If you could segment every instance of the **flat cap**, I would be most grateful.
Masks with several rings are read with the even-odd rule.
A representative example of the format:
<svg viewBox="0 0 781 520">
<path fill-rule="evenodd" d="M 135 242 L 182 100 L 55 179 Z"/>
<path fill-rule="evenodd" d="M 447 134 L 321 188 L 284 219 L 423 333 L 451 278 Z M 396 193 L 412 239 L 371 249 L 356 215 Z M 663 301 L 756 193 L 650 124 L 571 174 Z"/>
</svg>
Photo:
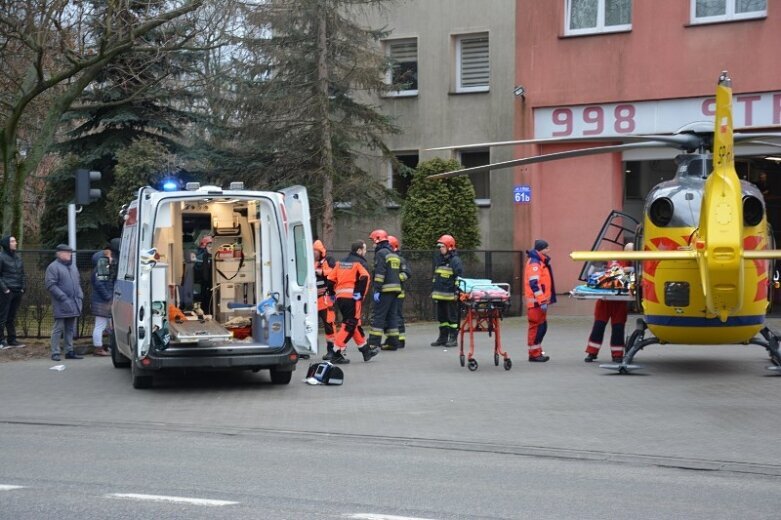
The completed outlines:
<svg viewBox="0 0 781 520">
<path fill-rule="evenodd" d="M 60 252 L 61 251 L 73 252 L 74 250 L 69 245 L 65 244 L 60 244 L 56 246 L 56 251 Z"/>
</svg>

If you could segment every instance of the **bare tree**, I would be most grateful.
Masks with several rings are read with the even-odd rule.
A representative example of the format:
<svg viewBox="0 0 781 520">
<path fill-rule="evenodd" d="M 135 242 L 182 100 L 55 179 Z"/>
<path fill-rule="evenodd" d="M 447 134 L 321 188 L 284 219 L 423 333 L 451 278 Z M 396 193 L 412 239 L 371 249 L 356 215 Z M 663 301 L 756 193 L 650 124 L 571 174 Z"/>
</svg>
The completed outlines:
<svg viewBox="0 0 781 520">
<path fill-rule="evenodd" d="M 153 55 L 180 50 L 190 43 L 202 26 L 198 13 L 207 0 L 0 0 L 0 68 L 3 72 L 0 94 L 0 152 L 3 178 L 0 187 L 0 206 L 3 233 L 13 233 L 20 241 L 23 236 L 23 191 L 28 175 L 36 170 L 54 142 L 62 116 L 105 67 L 122 55 L 131 51 L 146 51 Z M 38 125 L 30 124 L 34 114 L 40 118 Z M 146 38 L 153 30 L 156 36 L 153 41 Z M 189 23 L 171 23 L 187 17 Z"/>
</svg>

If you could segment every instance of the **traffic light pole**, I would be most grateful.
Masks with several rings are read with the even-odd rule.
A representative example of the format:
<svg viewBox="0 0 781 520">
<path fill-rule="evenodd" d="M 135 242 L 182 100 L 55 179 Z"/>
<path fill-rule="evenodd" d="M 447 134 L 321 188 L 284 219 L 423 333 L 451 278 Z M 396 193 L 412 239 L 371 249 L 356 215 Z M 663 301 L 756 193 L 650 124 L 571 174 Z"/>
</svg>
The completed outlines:
<svg viewBox="0 0 781 520">
<path fill-rule="evenodd" d="M 78 212 L 76 208 L 76 204 L 68 204 L 68 244 L 74 251 L 72 254 L 72 261 L 75 266 L 76 258 L 76 216 Z"/>
</svg>

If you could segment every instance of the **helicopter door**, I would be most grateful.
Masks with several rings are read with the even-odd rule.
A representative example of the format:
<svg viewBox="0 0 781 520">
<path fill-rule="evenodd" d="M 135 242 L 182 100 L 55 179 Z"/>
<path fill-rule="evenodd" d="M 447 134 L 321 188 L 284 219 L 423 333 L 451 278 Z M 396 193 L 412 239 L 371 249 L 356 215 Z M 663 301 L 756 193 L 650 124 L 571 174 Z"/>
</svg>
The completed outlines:
<svg viewBox="0 0 781 520">
<path fill-rule="evenodd" d="M 626 236 L 635 236 L 639 223 L 635 218 L 628 214 L 613 210 L 606 219 L 597 237 L 592 246 L 591 251 L 597 251 L 604 250 L 605 243 L 612 244 L 622 248 L 627 241 Z M 598 262 L 585 262 L 578 279 L 586 283 L 588 279 L 589 274 L 604 267 Z"/>
</svg>

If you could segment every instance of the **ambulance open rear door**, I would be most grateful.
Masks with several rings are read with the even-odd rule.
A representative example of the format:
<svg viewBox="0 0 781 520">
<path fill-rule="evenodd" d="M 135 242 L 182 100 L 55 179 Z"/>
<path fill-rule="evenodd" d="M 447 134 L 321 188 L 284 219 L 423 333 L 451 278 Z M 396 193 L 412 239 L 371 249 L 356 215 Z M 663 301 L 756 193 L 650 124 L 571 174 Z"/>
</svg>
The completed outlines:
<svg viewBox="0 0 781 520">
<path fill-rule="evenodd" d="M 314 268 L 313 240 L 311 229 L 309 204 L 306 188 L 299 186 L 293 186 L 279 191 L 284 195 L 284 210 L 287 216 L 286 241 L 286 287 L 290 313 L 287 318 L 290 324 L 290 333 L 294 348 L 300 355 L 317 355 L 317 298 Z"/>
</svg>

